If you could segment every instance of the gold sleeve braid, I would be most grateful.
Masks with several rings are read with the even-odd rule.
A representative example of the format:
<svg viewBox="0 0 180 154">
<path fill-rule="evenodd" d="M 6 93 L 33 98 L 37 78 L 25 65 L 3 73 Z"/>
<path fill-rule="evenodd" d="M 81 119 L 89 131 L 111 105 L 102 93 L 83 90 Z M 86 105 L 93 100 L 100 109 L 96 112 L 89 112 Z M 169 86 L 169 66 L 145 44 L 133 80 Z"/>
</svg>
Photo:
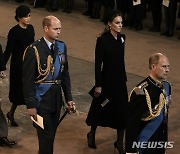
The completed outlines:
<svg viewBox="0 0 180 154">
<path fill-rule="evenodd" d="M 52 74 L 54 72 L 53 59 L 51 55 L 50 54 L 47 58 L 47 67 L 44 69 L 41 68 L 40 59 L 38 51 L 36 47 L 34 45 L 33 48 L 34 49 L 37 62 L 38 71 L 39 75 L 38 75 L 37 79 L 41 76 L 43 76 L 43 78 L 36 81 L 35 83 L 39 83 L 45 80 L 46 79 L 50 72 L 51 70 Z M 26 47 L 26 49 L 23 56 L 23 62 L 24 60 L 27 49 Z"/>
</svg>

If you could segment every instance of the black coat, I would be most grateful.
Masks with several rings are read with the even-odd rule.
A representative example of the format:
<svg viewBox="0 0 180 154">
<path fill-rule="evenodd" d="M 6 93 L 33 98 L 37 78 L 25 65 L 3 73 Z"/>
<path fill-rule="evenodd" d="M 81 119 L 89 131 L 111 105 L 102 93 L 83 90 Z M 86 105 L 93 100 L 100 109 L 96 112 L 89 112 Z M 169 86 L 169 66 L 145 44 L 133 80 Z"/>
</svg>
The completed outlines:
<svg viewBox="0 0 180 154">
<path fill-rule="evenodd" d="M 24 51 L 30 44 L 34 42 L 34 35 L 35 37 L 34 29 L 32 25 L 28 25 L 26 29 L 20 27 L 19 24 L 10 29 L 10 30 L 8 34 L 8 38 L 7 45 L 4 54 L 5 65 L 11 56 L 10 67 L 10 78 L 9 95 L 9 99 L 13 104 L 18 105 L 24 104 L 23 92 L 22 87 L 22 59 Z"/>
<path fill-rule="evenodd" d="M 37 62 L 33 46 L 36 46 L 39 53 L 40 59 L 40 64 L 43 70 L 47 67 L 47 58 L 49 55 L 53 56 L 51 51 L 43 38 L 41 38 L 41 39 L 33 43 L 31 47 L 28 48 L 25 54 L 25 58 L 23 62 L 23 89 L 25 102 L 27 106 L 27 108 L 38 108 L 38 111 L 47 113 L 51 113 L 61 109 L 62 104 L 61 87 L 62 85 L 63 93 L 64 91 L 66 101 L 68 101 L 72 100 L 70 81 L 70 79 L 68 69 L 67 52 L 65 46 L 65 57 L 66 61 L 64 65 L 64 69 L 63 73 L 59 74 L 56 80 L 61 80 L 61 84 L 57 85 L 52 85 L 48 91 L 43 96 L 39 106 L 38 107 L 39 102 L 38 101 L 35 97 L 34 89 L 35 83 L 36 80 L 39 75 L 37 66 Z M 43 76 L 39 77 L 42 78 L 42 77 Z"/>
<path fill-rule="evenodd" d="M 100 101 L 101 103 L 101 97 L 93 99 L 88 116 L 86 120 L 87 124 L 90 125 L 105 126 L 113 128 L 123 128 L 124 126 L 125 115 L 126 111 L 126 107 L 128 100 L 128 98 L 126 82 L 127 81 L 125 69 L 124 57 L 125 35 L 121 34 L 119 34 L 117 40 L 113 37 L 111 33 L 107 32 L 108 33 L 105 33 L 97 39 L 96 47 L 95 52 L 95 85 L 98 87 L 102 87 L 102 95 L 110 100 L 110 102 L 105 105 L 106 106 L 102 108 L 98 102 Z"/>
<path fill-rule="evenodd" d="M 145 126 L 151 122 L 151 120 L 145 121 L 141 119 L 143 115 L 149 111 L 146 99 L 146 95 L 144 93 L 144 89 L 145 87 L 148 92 L 150 97 L 152 109 L 156 106 L 155 105 L 159 104 L 159 97 L 160 95 L 163 91 L 163 86 L 161 86 L 157 83 L 150 77 L 148 77 L 139 84 L 137 86 L 141 85 L 141 88 L 137 88 L 133 90 L 131 95 L 130 96 L 130 100 L 128 104 L 127 118 L 126 123 L 126 138 L 125 136 L 126 142 L 126 152 L 132 153 L 137 151 L 137 149 L 136 148 L 132 148 L 133 142 L 137 142 L 139 133 L 142 131 Z M 167 141 L 167 122 L 164 116 L 164 120 L 162 121 L 157 129 L 148 141 L 159 141 L 163 142 Z M 142 151 L 143 153 L 144 154 L 163 154 L 165 153 L 164 148 L 147 148 Z M 169 89 L 169 96 L 171 93 L 171 89 Z M 171 88 L 170 86 L 169 84 L 169 88 Z"/>
</svg>

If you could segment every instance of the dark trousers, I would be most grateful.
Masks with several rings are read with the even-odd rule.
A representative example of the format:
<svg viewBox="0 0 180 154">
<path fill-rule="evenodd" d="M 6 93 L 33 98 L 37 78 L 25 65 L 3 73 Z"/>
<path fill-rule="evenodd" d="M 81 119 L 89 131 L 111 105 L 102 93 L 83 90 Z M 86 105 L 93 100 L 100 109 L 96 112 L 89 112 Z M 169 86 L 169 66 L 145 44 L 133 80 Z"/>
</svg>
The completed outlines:
<svg viewBox="0 0 180 154">
<path fill-rule="evenodd" d="M 175 24 L 176 20 L 176 16 L 177 4 L 178 0 L 171 0 L 169 4 L 169 7 L 164 6 L 165 16 L 165 22 L 167 29 L 170 33 L 174 33 Z"/>
<path fill-rule="evenodd" d="M 153 23 L 153 27 L 156 28 L 160 29 L 161 25 L 162 17 L 162 0 L 151 0 L 150 2 L 152 14 Z"/>
<path fill-rule="evenodd" d="M 0 138 L 3 137 L 7 137 L 8 135 L 8 128 L 6 119 L 1 109 L 1 103 L 0 106 Z"/>
<path fill-rule="evenodd" d="M 39 154 L 53 154 L 53 148 L 54 140 L 58 124 L 58 121 L 60 116 L 60 112 L 59 111 L 54 113 L 50 113 L 44 114 L 46 113 L 40 113 L 39 116 L 40 114 L 43 118 L 44 126 L 44 130 L 38 126 L 35 126 L 37 130 L 38 137 L 39 143 Z"/>
</svg>

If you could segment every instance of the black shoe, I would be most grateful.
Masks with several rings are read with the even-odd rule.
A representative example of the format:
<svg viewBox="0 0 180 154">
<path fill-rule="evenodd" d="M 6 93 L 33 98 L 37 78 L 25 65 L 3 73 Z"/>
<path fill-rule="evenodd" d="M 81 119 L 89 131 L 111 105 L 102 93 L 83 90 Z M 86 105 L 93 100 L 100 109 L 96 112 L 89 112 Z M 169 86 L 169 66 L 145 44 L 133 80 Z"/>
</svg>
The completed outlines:
<svg viewBox="0 0 180 154">
<path fill-rule="evenodd" d="M 160 35 L 165 36 L 163 35 L 168 35 L 169 33 L 169 31 L 165 31 L 160 34 Z"/>
<path fill-rule="evenodd" d="M 0 146 L 9 146 L 10 147 L 17 144 L 15 141 L 8 140 L 7 137 L 2 137 L 4 138 L 0 138 Z"/>
<path fill-rule="evenodd" d="M 6 115 L 6 116 L 8 120 L 8 124 L 10 121 L 11 126 L 18 127 L 18 124 L 14 121 L 14 117 L 12 115 L 11 117 L 9 111 Z"/>
<path fill-rule="evenodd" d="M 144 30 L 143 29 L 143 25 L 140 25 L 136 27 L 135 30 L 136 31 Z"/>
<path fill-rule="evenodd" d="M 154 27 L 152 27 L 147 31 L 152 32 L 160 32 L 160 28 Z"/>
<path fill-rule="evenodd" d="M 20 3 L 24 2 L 24 0 L 15 0 L 15 2 Z"/>
<path fill-rule="evenodd" d="M 65 12 L 67 13 L 71 13 L 73 11 L 71 9 L 67 9 Z"/>
<path fill-rule="evenodd" d="M 96 149 L 95 140 L 95 134 L 94 134 L 90 132 L 87 134 L 87 139 L 89 149 L 90 148 Z"/>
<path fill-rule="evenodd" d="M 179 25 L 176 29 L 176 30 L 180 30 L 180 26 Z"/>
<path fill-rule="evenodd" d="M 88 11 L 86 11 L 82 13 L 82 15 L 89 16 L 91 16 L 93 14 Z"/>
<path fill-rule="evenodd" d="M 166 37 L 173 37 L 174 33 L 171 31 L 172 32 L 168 32 L 166 35 Z"/>
<path fill-rule="evenodd" d="M 177 38 L 180 39 L 180 36 Z"/>
<path fill-rule="evenodd" d="M 117 143 L 117 142 L 118 141 L 114 142 L 114 148 L 118 150 L 119 154 L 126 154 L 126 153 L 123 147 L 119 147 Z"/>
<path fill-rule="evenodd" d="M 50 12 L 58 11 L 58 8 L 53 8 L 49 7 L 46 9 Z"/>
</svg>

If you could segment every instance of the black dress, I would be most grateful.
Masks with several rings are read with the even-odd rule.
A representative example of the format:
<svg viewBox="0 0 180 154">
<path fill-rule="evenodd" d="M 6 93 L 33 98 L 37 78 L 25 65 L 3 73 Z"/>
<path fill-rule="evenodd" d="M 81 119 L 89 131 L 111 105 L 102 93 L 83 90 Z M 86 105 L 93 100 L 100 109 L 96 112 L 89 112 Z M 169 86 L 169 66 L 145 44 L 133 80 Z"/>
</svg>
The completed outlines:
<svg viewBox="0 0 180 154">
<path fill-rule="evenodd" d="M 102 36 L 98 37 L 96 45 L 95 54 L 95 85 L 98 87 L 102 87 L 102 96 L 108 98 L 109 102 L 103 107 L 101 106 L 102 98 L 103 97 L 93 98 L 93 99 L 86 121 L 87 125 L 92 126 L 92 125 L 99 126 L 109 127 L 117 129 L 118 128 L 124 128 L 125 116 L 126 112 L 126 108 L 128 100 L 128 96 L 126 82 L 127 81 L 125 69 L 124 57 L 125 35 L 121 34 L 118 34 L 117 40 L 114 38 L 110 32 L 105 32 Z"/>
<path fill-rule="evenodd" d="M 4 53 L 5 64 L 7 64 L 7 60 L 8 61 L 10 56 L 11 56 L 10 67 L 10 78 L 9 95 L 9 101 L 16 105 L 20 105 L 24 104 L 23 92 L 22 85 L 22 59 L 24 51 L 33 41 L 34 43 L 34 38 L 35 34 L 34 29 L 32 25 L 28 25 L 26 29 L 20 27 L 18 23 L 17 25 L 10 29 L 9 33 L 8 34 L 8 39 L 6 49 Z"/>
</svg>

